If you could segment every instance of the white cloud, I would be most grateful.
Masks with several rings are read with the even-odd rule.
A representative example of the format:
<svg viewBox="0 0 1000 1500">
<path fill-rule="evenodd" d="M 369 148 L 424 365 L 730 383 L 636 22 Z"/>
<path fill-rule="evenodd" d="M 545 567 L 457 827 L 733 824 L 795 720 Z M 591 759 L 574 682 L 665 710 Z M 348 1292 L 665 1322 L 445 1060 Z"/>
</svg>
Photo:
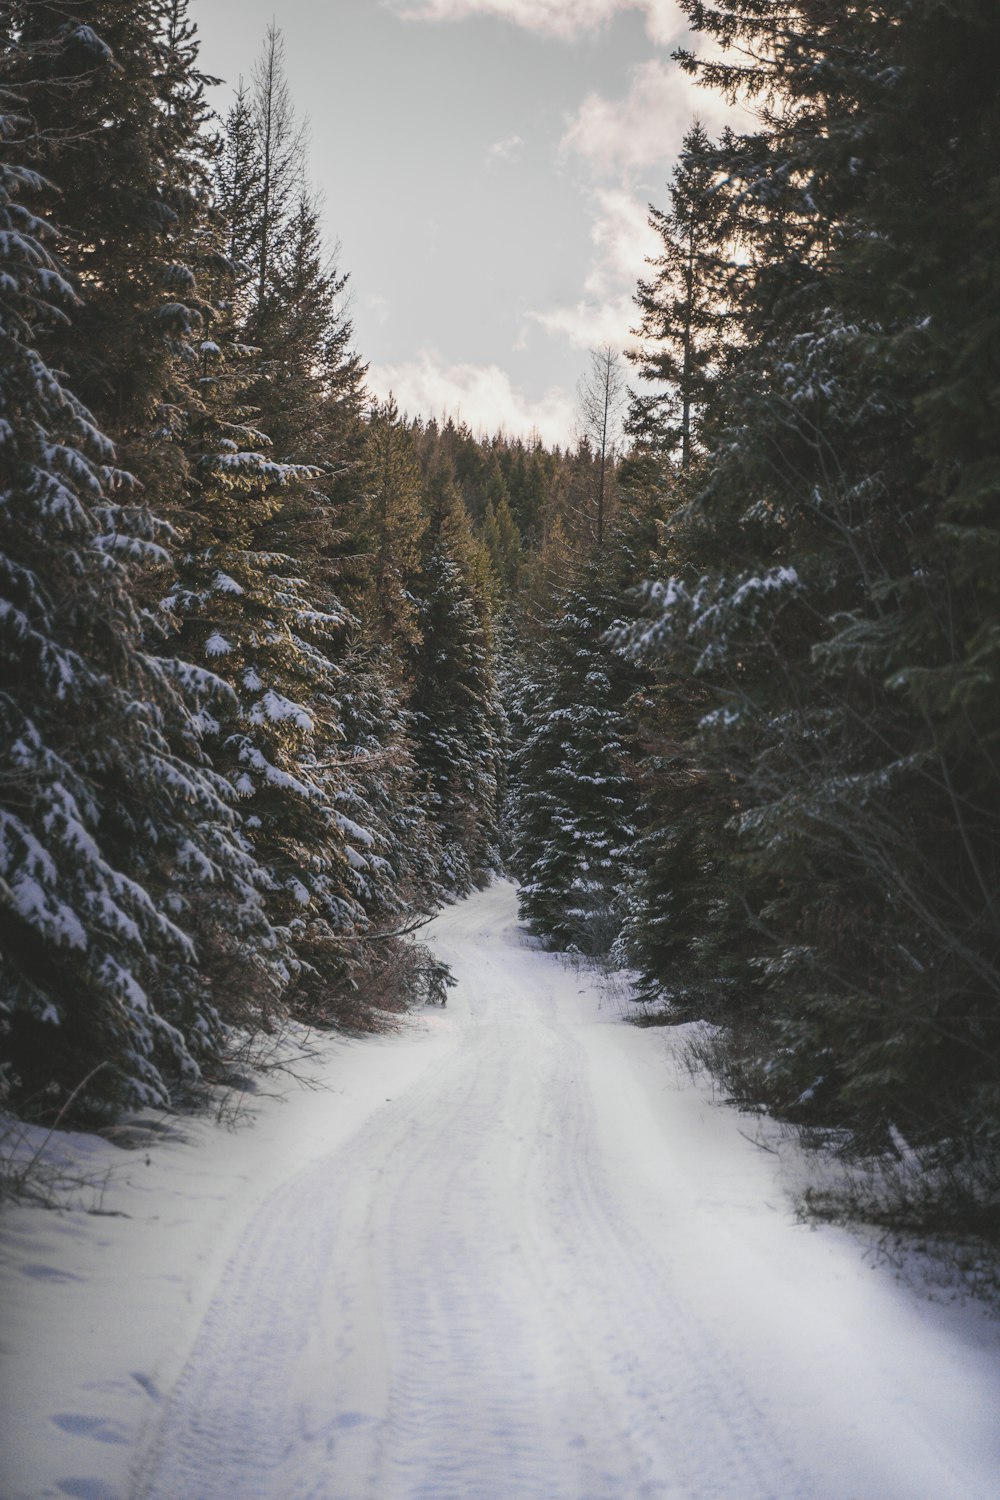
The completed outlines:
<svg viewBox="0 0 1000 1500">
<path fill-rule="evenodd" d="M 530 312 L 530 321 L 579 348 L 592 348 L 606 342 L 620 349 L 636 344 L 629 332 L 638 319 L 632 301 L 639 277 L 647 274 L 646 260 L 660 249 L 658 238 L 648 223 L 648 188 L 639 185 L 639 178 L 649 178 L 651 168 L 659 165 L 661 186 L 653 194 L 654 201 L 662 208 L 668 207 L 668 179 L 684 135 L 696 116 L 712 131 L 734 115 L 724 101 L 700 88 L 674 64 L 653 58 L 634 68 L 627 96 L 613 101 L 595 93 L 588 96 L 566 129 L 559 147 L 565 156 L 573 152 L 584 159 L 590 183 L 592 261 L 583 285 L 584 296 L 574 302 Z"/>
<path fill-rule="evenodd" d="M 618 12 L 636 10 L 645 13 L 649 38 L 660 45 L 672 44 L 684 31 L 686 23 L 674 0 L 395 0 L 395 8 L 403 19 L 421 21 L 456 21 L 480 14 L 499 17 L 528 30 L 568 39 L 582 32 L 595 30 L 608 22 Z"/>
<path fill-rule="evenodd" d="M 632 300 L 639 277 L 647 272 L 646 258 L 656 253 L 659 240 L 649 226 L 647 205 L 640 197 L 624 188 L 598 188 L 592 192 L 593 218 L 591 228 L 594 257 L 583 287 L 585 296 L 573 303 L 529 313 L 529 319 L 550 334 L 566 339 L 573 347 L 584 349 L 608 344 L 619 350 L 636 344 L 629 331 L 638 320 Z"/>
<path fill-rule="evenodd" d="M 520 152 L 524 144 L 523 138 L 517 134 L 491 144 L 486 155 L 486 161 L 489 166 L 497 162 L 509 160 Z"/>
<path fill-rule="evenodd" d="M 537 401 L 515 388 L 508 374 L 497 366 L 447 362 L 437 350 L 426 349 L 414 360 L 370 367 L 367 384 L 383 399 L 391 390 L 401 410 L 428 419 L 450 417 L 464 422 L 475 432 L 493 433 L 502 429 L 512 436 L 526 437 L 536 431 L 548 445 L 571 443 L 575 416 L 575 400 L 560 387 L 552 387 Z"/>
<path fill-rule="evenodd" d="M 610 100 L 595 92 L 587 96 L 562 137 L 561 150 L 581 155 L 602 175 L 618 175 L 662 165 L 664 179 L 694 118 L 699 117 L 711 132 L 733 116 L 722 97 L 699 87 L 677 64 L 652 58 L 633 69 L 629 91 L 624 99 Z"/>
<path fill-rule="evenodd" d="M 586 349 L 597 348 L 606 344 L 620 351 L 635 341 L 628 338 L 628 330 L 636 318 L 630 295 L 624 293 L 613 299 L 596 300 L 582 299 L 573 304 L 530 313 L 529 317 L 549 334 L 564 338 L 573 348 Z"/>
<path fill-rule="evenodd" d="M 644 199 L 625 188 L 596 188 L 591 197 L 596 210 L 590 235 L 597 255 L 586 282 L 587 290 L 601 295 L 624 282 L 633 289 L 639 276 L 646 273 L 645 259 L 657 252 L 659 241 L 655 231 L 649 227 L 649 207 Z"/>
</svg>

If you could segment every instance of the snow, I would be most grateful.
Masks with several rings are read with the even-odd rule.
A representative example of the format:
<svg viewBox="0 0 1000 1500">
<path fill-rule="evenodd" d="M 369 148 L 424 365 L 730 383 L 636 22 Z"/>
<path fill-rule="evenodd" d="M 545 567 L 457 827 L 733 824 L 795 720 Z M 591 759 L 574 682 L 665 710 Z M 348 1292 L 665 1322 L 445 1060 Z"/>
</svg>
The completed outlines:
<svg viewBox="0 0 1000 1500">
<path fill-rule="evenodd" d="M 800 587 L 800 580 L 797 572 L 793 567 L 782 566 L 770 569 L 760 577 L 751 577 L 743 581 L 732 596 L 732 607 L 739 607 L 750 595 L 779 591 L 785 589 L 794 589 Z"/>
<path fill-rule="evenodd" d="M 2 1274 L 5 1438 L 0 1484 L 5 1500 L 76 1496 L 94 1500 L 333 1500 L 996 1500 L 999 1456 L 1000 1327 L 976 1306 L 929 1302 L 874 1264 L 847 1232 L 796 1223 L 779 1160 L 746 1139 L 747 1123 L 671 1064 L 673 1033 L 629 1028 L 590 973 L 536 949 L 516 926 L 514 889 L 503 881 L 442 913 L 422 934 L 459 980 L 447 1003 L 407 1018 L 397 1033 L 364 1041 L 324 1040 L 311 1072 L 326 1088 L 293 1087 L 282 1102 L 271 1080 L 254 1100 L 254 1126 L 232 1132 L 210 1119 L 170 1121 L 159 1145 L 129 1152 L 95 1138 L 62 1136 L 53 1145 L 95 1181 L 95 1213 L 8 1209 Z"/>
<path fill-rule="evenodd" d="M 71 34 L 71 38 L 103 61 L 112 61 L 114 56 L 113 52 L 89 26 L 85 24 L 76 26 Z"/>
<path fill-rule="evenodd" d="M 238 596 L 243 595 L 245 591 L 241 585 L 229 575 L 221 570 L 217 570 L 214 576 L 213 585 L 216 591 Z"/>
<path fill-rule="evenodd" d="M 52 944 L 84 950 L 87 946 L 86 933 L 76 913 L 57 896 L 53 888 L 57 880 L 56 867 L 47 850 L 21 821 L 0 810 L 0 869 L 7 877 L 9 896 L 14 909 L 25 920 L 38 928 Z M 10 867 L 16 857 L 22 862 L 21 867 L 12 871 Z"/>
<path fill-rule="evenodd" d="M 249 714 L 250 721 L 256 724 L 261 724 L 267 721 L 280 723 L 289 721 L 304 732 L 311 732 L 314 727 L 312 717 L 305 708 L 272 689 L 268 689 L 258 704 L 254 705 Z"/>
<path fill-rule="evenodd" d="M 375 842 L 373 833 L 361 826 L 344 813 L 336 810 L 334 817 L 338 827 L 352 839 L 366 848 L 372 848 Z"/>
</svg>

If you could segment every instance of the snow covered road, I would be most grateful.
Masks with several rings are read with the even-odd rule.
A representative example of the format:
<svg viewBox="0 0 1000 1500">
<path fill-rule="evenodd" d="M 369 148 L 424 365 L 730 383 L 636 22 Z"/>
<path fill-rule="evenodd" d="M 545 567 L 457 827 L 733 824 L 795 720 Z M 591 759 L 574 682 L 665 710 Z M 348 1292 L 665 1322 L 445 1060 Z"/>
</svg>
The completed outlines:
<svg viewBox="0 0 1000 1500">
<path fill-rule="evenodd" d="M 445 1010 L 428 1010 L 410 1033 L 373 1044 L 389 1086 L 360 1064 L 355 1099 L 317 1095 L 331 1145 L 314 1129 L 307 1153 L 251 1201 L 212 1268 L 185 1351 L 147 1422 L 130 1482 L 135 1500 L 995 1500 L 1000 1491 L 1000 1335 L 978 1311 L 931 1305 L 867 1264 L 848 1235 L 798 1226 L 776 1180 L 776 1161 L 740 1135 L 740 1119 L 676 1077 L 665 1056 L 670 1037 L 626 1027 L 589 975 L 527 946 L 516 926 L 513 887 L 501 882 L 436 918 L 429 939 L 460 980 Z M 80 1478 L 33 1492 L 108 1500 L 128 1491 Z M 338 1060 L 339 1076 L 356 1065 L 362 1049 Z"/>
</svg>

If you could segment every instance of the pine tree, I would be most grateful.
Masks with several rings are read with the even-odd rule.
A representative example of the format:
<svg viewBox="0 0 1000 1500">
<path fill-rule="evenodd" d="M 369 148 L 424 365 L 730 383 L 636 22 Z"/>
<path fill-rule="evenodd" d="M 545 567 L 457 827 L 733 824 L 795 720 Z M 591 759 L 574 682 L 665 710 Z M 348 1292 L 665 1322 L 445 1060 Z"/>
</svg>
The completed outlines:
<svg viewBox="0 0 1000 1500">
<path fill-rule="evenodd" d="M 442 539 L 446 542 L 453 558 L 459 565 L 474 602 L 479 622 L 489 647 L 494 596 L 494 577 L 489 552 L 483 539 L 476 534 L 457 477 L 453 461 L 445 454 L 438 452 L 432 457 L 425 470 L 422 491 L 422 501 L 427 520 L 429 537 Z"/>
<path fill-rule="evenodd" d="M 255 71 L 252 94 L 239 94 L 227 122 L 218 183 L 236 256 L 234 294 L 220 301 L 230 313 L 230 354 L 243 353 L 246 372 L 239 390 L 240 409 L 255 430 L 232 434 L 237 452 L 210 460 L 209 504 L 215 540 L 238 550 L 238 566 L 221 568 L 243 591 L 230 609 L 239 621 L 223 638 L 231 648 L 225 668 L 243 698 L 242 721 L 221 733 L 238 787 L 254 784 L 249 810 L 255 847 L 275 879 L 271 905 L 289 932 L 295 952 L 305 959 L 292 998 L 314 1015 L 335 1013 L 354 962 L 349 948 L 354 924 L 365 925 L 379 882 L 360 878 L 364 868 L 378 869 L 377 834 L 343 809 L 355 797 L 345 776 L 340 703 L 376 687 L 352 680 L 344 667 L 345 637 L 357 624 L 340 599 L 338 556 L 346 546 L 345 506 L 360 485 L 355 473 L 362 446 L 363 367 L 351 348 L 352 330 L 341 303 L 346 280 L 325 250 L 317 205 L 306 183 L 304 134 L 297 126 L 284 72 L 280 34 L 271 27 Z M 214 548 L 197 547 L 187 554 L 204 568 Z M 248 770 L 259 756 L 268 790 Z"/>
<path fill-rule="evenodd" d="M 422 510 L 420 477 L 411 436 L 400 415 L 393 397 L 373 405 L 366 433 L 361 492 L 351 529 L 368 590 L 362 613 L 381 642 L 412 646 L 418 638 L 417 606 L 412 587 L 420 565 L 420 549 L 427 522 Z"/>
<path fill-rule="evenodd" d="M 205 719 L 213 763 L 228 779 L 243 803 L 246 834 L 267 876 L 269 912 L 293 944 L 307 931 L 322 935 L 333 950 L 332 932 L 350 920 L 346 850 L 331 806 L 326 777 L 311 769 L 312 762 L 325 759 L 340 737 L 335 707 L 339 674 L 329 658 L 346 620 L 340 608 L 318 606 L 297 559 L 261 540 L 283 510 L 288 487 L 309 485 L 311 471 L 272 460 L 264 436 L 238 419 L 238 365 L 227 370 L 225 357 L 239 354 L 212 341 L 203 351 L 206 370 L 200 407 L 193 414 L 185 446 L 190 469 L 187 505 L 176 519 L 180 546 L 169 591 L 159 606 L 175 628 L 169 648 L 196 665 L 209 667 L 228 682 L 234 695 L 228 712 Z M 295 967 L 287 952 L 276 974 L 279 991 L 287 983 Z"/>
<path fill-rule="evenodd" d="M 711 705 L 710 693 L 690 672 L 690 662 L 668 663 L 657 653 L 658 671 L 635 678 L 627 709 L 634 727 L 628 741 L 628 768 L 641 814 L 629 862 L 632 874 L 625 896 L 619 952 L 637 975 L 636 998 L 656 1006 L 656 1015 L 680 1021 L 725 1013 L 734 981 L 753 984 L 745 965 L 745 915 L 727 887 L 729 835 L 725 826 L 734 813 L 734 798 L 709 775 L 698 742 L 698 724 Z M 663 465 L 664 448 L 658 444 L 652 452 L 635 447 L 620 469 L 624 514 L 617 539 L 619 575 L 627 592 L 604 642 L 617 652 L 617 643 L 631 637 L 635 582 L 666 566 L 684 566 L 684 536 L 678 533 L 678 511 L 684 501 L 683 471 L 671 461 Z"/>
<path fill-rule="evenodd" d="M 502 493 L 496 501 L 492 498 L 488 501 L 482 529 L 482 538 L 501 594 L 509 596 L 517 591 L 521 576 L 522 564 L 522 541 L 506 495 Z"/>
<path fill-rule="evenodd" d="M 446 890 L 462 895 L 498 868 L 498 776 L 500 716 L 490 648 L 472 592 L 446 535 L 431 528 L 418 586 L 420 638 L 414 654 L 412 704 L 416 761 L 426 785 L 426 807 L 438 831 L 441 847 L 440 883 Z"/>
<path fill-rule="evenodd" d="M 296 118 L 284 68 L 284 45 L 281 32 L 273 23 L 267 29 L 262 50 L 253 69 L 252 120 L 256 146 L 257 216 L 250 239 L 253 286 L 252 328 L 257 342 L 266 343 L 269 320 L 279 312 L 276 284 L 277 266 L 284 252 L 296 197 L 300 187 L 306 134 Z"/>
<path fill-rule="evenodd" d="M 373 648 L 357 636 L 343 663 L 345 686 L 337 693 L 344 739 L 340 751 L 344 774 L 336 805 L 354 824 L 370 831 L 372 842 L 360 860 L 353 860 L 358 898 L 364 908 L 368 928 L 376 930 L 432 908 L 439 893 L 436 882 L 440 860 L 435 831 L 421 798 L 415 754 L 413 716 L 405 706 L 403 689 L 393 684 L 394 668 L 382 649 Z"/>
<path fill-rule="evenodd" d="M 692 436 L 698 413 L 707 399 L 723 353 L 727 319 L 726 196 L 717 183 L 718 170 L 709 138 L 698 122 L 685 135 L 679 160 L 673 172 L 668 212 L 650 205 L 650 226 L 658 233 L 662 249 L 650 262 L 656 276 L 640 281 L 634 300 L 642 317 L 635 333 L 643 342 L 640 350 L 628 353 L 644 381 L 655 383 L 658 389 L 648 396 L 633 397 L 629 426 L 635 436 L 653 441 L 686 468 L 692 457 Z"/>
<path fill-rule="evenodd" d="M 876 1141 L 891 1123 L 915 1138 L 993 1138 L 998 1114 L 990 1072 L 996 1055 L 995 881 L 997 829 L 989 798 L 991 592 L 970 568 L 970 535 L 983 558 L 990 527 L 962 528 L 963 495 L 991 495 L 995 436 L 944 414 L 962 411 L 950 370 L 964 383 L 991 300 L 985 254 L 972 253 L 970 281 L 956 282 L 939 247 L 958 224 L 966 247 L 982 245 L 982 142 L 995 124 L 995 99 L 974 59 L 997 37 L 993 9 L 972 3 L 954 25 L 934 7 L 917 7 L 901 27 L 890 9 L 733 3 L 715 9 L 684 3 L 698 29 L 745 50 L 750 60 L 685 61 L 712 83 L 760 100 L 762 129 L 725 137 L 713 154 L 741 268 L 729 287 L 737 336 L 697 435 L 704 452 L 670 532 L 676 571 L 647 594 L 653 620 L 634 635 L 666 672 L 693 675 L 706 699 L 695 741 L 702 775 L 731 808 L 723 883 L 745 910 L 756 1031 L 748 1037 L 739 1087 L 803 1117 L 842 1119 Z M 678 835 L 712 829 L 709 812 L 681 810 Z M 907 134 L 917 98 L 928 126 L 917 141 Z M 980 393 L 993 388 L 979 365 Z"/>
<path fill-rule="evenodd" d="M 524 542 L 531 543 L 538 539 L 546 501 L 553 487 L 561 455 L 547 453 L 538 442 L 529 448 L 519 439 L 511 443 L 499 442 L 495 445 L 498 461 L 507 486 L 512 514 Z"/>
<path fill-rule="evenodd" d="M 191 696 L 218 707 L 226 690 L 213 676 L 148 656 L 133 595 L 134 572 L 164 558 L 158 529 L 89 411 L 37 350 L 38 335 L 78 314 L 81 305 L 52 249 L 59 232 L 24 201 L 47 187 L 34 169 L 16 160 L 50 144 L 32 110 L 63 79 L 72 98 L 82 50 L 100 67 L 109 57 L 104 42 L 86 25 L 35 26 L 46 17 L 31 13 L 6 56 L 2 106 L 10 159 L 0 169 L 0 215 L 8 268 L 0 294 L 0 425 L 5 477 L 0 499 L 4 604 L 0 610 L 9 675 L 0 702 L 4 797 L 0 820 L 0 898 L 3 971 L 3 1089 L 22 1111 L 57 1112 L 78 1088 L 77 1115 L 113 1104 L 168 1102 L 171 1087 L 219 1051 L 221 1027 L 200 975 L 190 924 L 192 894 L 207 901 L 235 936 L 264 942 L 268 935 L 255 886 L 257 871 L 238 834 L 225 783 L 200 764 L 199 730 L 188 709 Z"/>
<path fill-rule="evenodd" d="M 262 189 L 260 151 L 250 93 L 241 76 L 231 106 L 225 117 L 214 173 L 215 191 L 224 226 L 224 247 L 231 281 L 229 314 L 233 329 L 246 330 L 252 315 L 255 247 L 260 230 Z"/>
<path fill-rule="evenodd" d="M 278 461 L 307 464 L 322 470 L 322 482 L 313 482 L 313 493 L 325 494 L 330 509 L 342 505 L 351 488 L 350 474 L 360 455 L 365 368 L 353 349 L 353 329 L 343 304 L 348 278 L 325 243 L 318 203 L 308 183 L 305 132 L 297 125 L 285 75 L 281 34 L 271 27 L 256 66 L 252 91 L 240 87 L 226 120 L 216 164 L 215 187 L 224 222 L 229 277 L 224 310 L 231 338 L 257 350 L 242 395 L 268 435 L 272 454 Z"/>
<path fill-rule="evenodd" d="M 293 200 L 280 253 L 274 256 L 270 294 L 275 305 L 267 310 L 265 326 L 253 333 L 262 355 L 248 396 L 266 417 L 266 426 L 276 454 L 286 461 L 304 462 L 326 457 L 335 477 L 346 460 L 358 457 L 365 368 L 352 348 L 353 327 L 343 311 L 343 299 L 348 280 L 325 249 L 318 206 L 304 185 Z"/>
<path fill-rule="evenodd" d="M 169 504 L 176 473 L 171 446 L 176 417 L 173 380 L 202 321 L 192 260 L 206 178 L 199 137 L 208 112 L 204 100 L 205 77 L 196 70 L 196 44 L 183 0 L 137 0 L 125 5 L 93 0 L 84 8 L 87 24 L 67 23 L 64 5 L 38 3 L 25 6 L 24 36 L 41 44 L 43 55 L 60 56 L 59 71 L 50 77 L 44 61 L 35 79 L 33 105 L 38 131 L 32 150 L 33 165 L 59 182 L 63 261 L 86 296 L 71 325 L 57 325 L 44 331 L 46 358 L 67 372 L 75 389 L 115 441 L 120 458 L 157 497 L 157 509 Z M 103 121 L 101 131 L 80 130 L 81 121 Z"/>
<path fill-rule="evenodd" d="M 637 793 L 627 769 L 629 726 L 625 705 L 638 679 L 635 672 L 614 657 L 604 638 L 623 601 L 615 588 L 608 560 L 599 558 L 582 567 L 561 592 L 540 657 L 529 671 L 530 686 L 517 709 L 522 742 L 515 756 L 513 864 L 520 882 L 519 907 L 531 930 L 558 947 L 594 956 L 607 956 L 620 934 L 632 872 L 631 851 L 637 836 Z"/>
</svg>

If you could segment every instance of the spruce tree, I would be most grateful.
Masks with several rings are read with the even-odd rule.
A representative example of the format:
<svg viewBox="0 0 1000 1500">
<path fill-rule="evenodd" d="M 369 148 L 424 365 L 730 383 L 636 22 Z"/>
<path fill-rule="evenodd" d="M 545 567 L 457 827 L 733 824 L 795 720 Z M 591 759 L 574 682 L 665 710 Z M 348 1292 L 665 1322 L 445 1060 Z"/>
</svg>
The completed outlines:
<svg viewBox="0 0 1000 1500">
<path fill-rule="evenodd" d="M 254 251 L 260 225 L 262 188 L 259 144 L 250 93 L 241 76 L 223 125 L 214 171 L 215 192 L 224 227 L 224 248 L 231 282 L 229 311 L 234 329 L 246 330 L 253 304 Z"/>
<path fill-rule="evenodd" d="M 730 803 L 724 882 L 746 914 L 750 984 L 728 1014 L 735 1024 L 757 989 L 740 1087 L 804 1118 L 838 1118 L 877 1142 L 891 1125 L 913 1138 L 990 1141 L 998 1118 L 990 1074 L 996 1054 L 995 884 L 996 824 L 989 795 L 991 593 L 968 560 L 990 540 L 981 522 L 996 435 L 952 416 L 991 298 L 981 226 L 985 201 L 980 147 L 995 120 L 995 100 L 975 60 L 996 35 L 993 8 L 972 3 L 953 26 L 936 7 L 916 7 L 901 27 L 887 7 L 847 10 L 815 4 L 760 6 L 734 2 L 714 9 L 685 3 L 696 27 L 752 59 L 684 60 L 710 82 L 760 101 L 761 129 L 723 138 L 713 156 L 739 253 L 730 288 L 737 337 L 697 436 L 706 456 L 688 477 L 687 496 L 668 532 L 674 571 L 647 594 L 652 619 L 633 639 L 667 674 L 688 672 L 705 696 L 694 744 L 707 784 Z M 955 231 L 971 249 L 969 280 L 955 279 L 937 248 Z M 697 809 L 680 813 L 679 831 L 711 828 Z M 907 135 L 917 98 L 928 127 L 917 140 Z M 968 495 L 978 523 L 966 531 L 961 520 Z"/>
<path fill-rule="evenodd" d="M 104 42 L 85 25 L 55 26 L 30 7 L 17 42 L 7 51 L 2 101 L 9 158 L 0 168 L 0 209 L 8 269 L 0 294 L 0 337 L 5 375 L 0 391 L 2 558 L 4 655 L 10 669 L 0 701 L 4 793 L 0 841 L 5 1095 L 22 1110 L 54 1114 L 78 1088 L 77 1115 L 127 1103 L 167 1103 L 173 1087 L 218 1053 L 222 1029 L 202 979 L 190 923 L 192 900 L 207 900 L 237 938 L 267 941 L 256 887 L 257 869 L 239 837 L 226 784 L 200 763 L 200 727 L 188 708 L 192 698 L 216 709 L 227 693 L 215 677 L 149 656 L 133 595 L 135 571 L 163 560 L 161 533 L 90 412 L 40 354 L 37 342 L 56 326 L 64 343 L 82 306 L 53 252 L 59 231 L 28 205 L 47 185 L 23 160 L 60 143 L 32 114 L 37 97 L 44 111 L 61 78 L 73 99 L 83 49 L 99 69 L 109 58 Z"/>
<path fill-rule="evenodd" d="M 364 590 L 363 617 L 383 644 L 412 645 L 418 640 L 417 607 L 413 586 L 420 564 L 421 543 L 427 524 L 422 510 L 420 476 L 411 436 L 391 395 L 386 401 L 373 403 L 366 432 L 361 471 L 361 486 L 351 525 L 352 542 L 357 549 L 359 569 Z"/>
<path fill-rule="evenodd" d="M 349 918 L 347 855 L 323 776 L 310 767 L 327 756 L 340 737 L 336 709 L 338 674 L 330 656 L 346 618 L 339 608 L 319 608 L 296 559 L 261 540 L 283 509 L 287 488 L 308 485 L 312 472 L 271 460 L 262 434 L 236 419 L 240 410 L 238 365 L 226 367 L 227 348 L 213 341 L 202 353 L 206 364 L 202 400 L 191 421 L 185 447 L 190 469 L 186 507 L 176 518 L 179 547 L 169 591 L 159 608 L 174 627 L 169 649 L 226 679 L 233 693 L 228 711 L 206 718 L 207 743 L 216 769 L 225 774 L 242 804 L 246 835 L 267 875 L 268 911 L 293 948 L 306 931 L 332 942 L 328 929 L 342 927 Z M 279 992 L 296 965 L 286 956 L 275 973 Z"/>
<path fill-rule="evenodd" d="M 648 396 L 633 396 L 629 426 L 634 436 L 654 441 L 687 468 L 692 456 L 692 438 L 700 410 L 707 399 L 723 355 L 727 319 L 726 198 L 717 181 L 718 171 L 710 140 L 699 122 L 686 133 L 671 183 L 669 211 L 650 206 L 650 225 L 660 237 L 661 250 L 649 263 L 655 274 L 639 281 L 635 302 L 642 317 L 635 332 L 642 341 L 640 349 L 629 353 L 642 379 L 659 387 Z"/>
<path fill-rule="evenodd" d="M 482 538 L 501 594 L 509 595 L 516 593 L 521 578 L 522 562 L 522 540 L 511 510 L 506 494 L 502 493 L 496 501 L 492 498 L 488 501 L 482 529 Z"/>
<path fill-rule="evenodd" d="M 513 862 L 520 883 L 519 907 L 531 930 L 557 947 L 606 957 L 619 937 L 632 878 L 632 849 L 637 836 L 637 798 L 627 765 L 630 728 L 625 706 L 638 679 L 636 672 L 614 657 L 604 638 L 623 603 L 608 559 L 600 557 L 577 568 L 577 576 L 563 588 L 547 629 L 543 650 L 529 669 L 530 685 L 517 709 L 521 739 L 515 758 Z"/>
<path fill-rule="evenodd" d="M 383 650 L 370 645 L 359 635 L 352 642 L 343 664 L 344 684 L 337 693 L 344 739 L 339 752 L 344 777 L 337 796 L 337 808 L 355 824 L 369 831 L 372 840 L 360 859 L 351 855 L 358 899 L 364 908 L 366 929 L 375 931 L 431 909 L 440 893 L 436 882 L 440 860 L 435 830 L 422 799 L 415 756 L 413 715 L 405 704 L 405 691 L 393 683 L 394 671 Z"/>
<path fill-rule="evenodd" d="M 490 647 L 471 589 L 447 536 L 432 528 L 418 583 L 420 639 L 413 656 L 412 706 L 416 760 L 426 788 L 426 806 L 437 829 L 441 847 L 440 883 L 449 892 L 463 894 L 498 869 L 498 787 L 500 715 Z"/>
<path fill-rule="evenodd" d="M 217 540 L 238 545 L 240 568 L 230 573 L 244 591 L 236 608 L 243 626 L 225 637 L 233 649 L 226 664 L 243 699 L 242 722 L 223 733 L 220 744 L 239 751 L 236 785 L 245 788 L 250 760 L 262 754 L 269 791 L 251 774 L 252 802 L 247 803 L 255 848 L 275 878 L 271 902 L 304 963 L 291 998 L 315 1016 L 335 1013 L 353 968 L 352 931 L 380 901 L 379 862 L 372 850 L 379 835 L 345 810 L 348 802 L 360 811 L 356 785 L 345 768 L 341 701 L 369 698 L 379 685 L 354 681 L 345 665 L 346 638 L 358 624 L 341 600 L 339 555 L 346 547 L 346 507 L 361 489 L 363 367 L 351 348 L 352 330 L 341 301 L 346 282 L 325 247 L 318 209 L 307 183 L 304 133 L 297 125 L 284 71 L 280 33 L 269 29 L 249 94 L 240 92 L 227 120 L 217 180 L 235 260 L 233 293 L 219 300 L 234 356 L 242 353 L 245 372 L 238 393 L 244 421 L 253 424 L 245 442 L 234 433 L 238 455 L 222 455 L 209 466 L 216 492 L 228 486 L 231 495 L 209 495 Z M 196 548 L 188 555 L 204 564 L 210 552 Z M 355 652 L 352 666 L 369 660 Z"/>
<path fill-rule="evenodd" d="M 125 5 L 92 0 L 80 9 L 82 24 L 67 22 L 65 6 L 40 3 L 25 6 L 24 36 L 41 44 L 43 57 L 59 46 L 59 67 L 52 72 L 43 60 L 35 78 L 33 108 L 38 130 L 32 149 L 33 164 L 59 183 L 63 260 L 86 295 L 72 324 L 45 329 L 45 355 L 69 376 L 76 391 L 114 439 L 121 459 L 156 496 L 155 510 L 168 506 L 177 472 L 171 445 L 176 421 L 175 378 L 201 322 L 193 259 L 206 182 L 200 133 L 208 112 L 204 100 L 205 77 L 196 70 L 196 43 L 183 0 L 132 0 Z M 99 132 L 80 125 L 101 120 Z"/>
</svg>

